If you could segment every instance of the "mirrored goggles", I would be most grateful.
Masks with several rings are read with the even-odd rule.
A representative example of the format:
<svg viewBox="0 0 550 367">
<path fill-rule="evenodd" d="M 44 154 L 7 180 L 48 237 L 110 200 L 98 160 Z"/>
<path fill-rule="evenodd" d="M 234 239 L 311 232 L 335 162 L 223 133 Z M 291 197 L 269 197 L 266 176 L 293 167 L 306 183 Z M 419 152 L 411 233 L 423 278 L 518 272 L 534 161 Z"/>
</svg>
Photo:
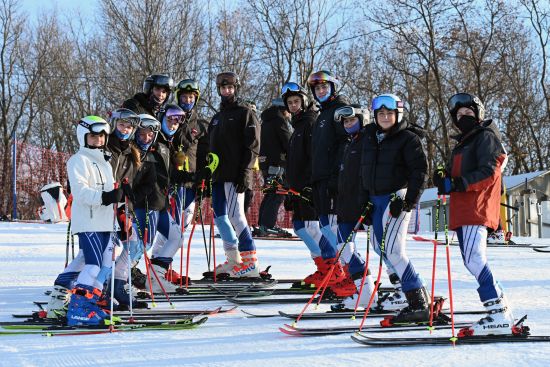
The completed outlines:
<svg viewBox="0 0 550 367">
<path fill-rule="evenodd" d="M 152 130 L 154 132 L 159 132 L 161 127 L 160 126 L 159 122 L 155 120 L 143 119 L 142 118 L 139 125 L 139 129 L 140 128 L 146 129 L 145 128 Z"/>
<path fill-rule="evenodd" d="M 184 119 L 185 116 L 183 115 L 172 115 L 168 116 L 167 114 L 166 118 L 168 120 L 166 121 L 175 122 L 181 123 Z"/>
<path fill-rule="evenodd" d="M 89 124 L 84 121 L 80 121 L 79 124 L 80 125 L 86 128 L 93 134 L 99 134 L 103 133 L 107 135 L 110 134 L 111 129 L 109 124 L 105 122 L 100 122 Z"/>
<path fill-rule="evenodd" d="M 199 90 L 199 86 L 197 82 L 193 80 L 183 80 L 177 85 L 177 89 L 181 91 L 184 91 L 195 92 Z"/>
<path fill-rule="evenodd" d="M 334 81 L 334 77 L 331 75 L 323 71 L 320 71 L 313 74 L 309 76 L 308 83 L 311 85 L 313 85 L 325 83 L 332 82 Z"/>
<path fill-rule="evenodd" d="M 283 95 L 290 91 L 291 92 L 301 92 L 301 88 L 297 83 L 291 82 L 287 82 L 289 83 L 285 83 L 282 88 L 282 95 Z"/>
<path fill-rule="evenodd" d="M 397 100 L 391 96 L 383 95 L 384 96 L 379 96 L 375 98 L 372 102 L 372 110 L 375 111 L 383 107 L 389 110 L 395 110 L 401 108 L 404 106 L 402 101 Z"/>
<path fill-rule="evenodd" d="M 476 102 L 477 97 L 475 97 L 467 93 L 459 93 L 454 95 L 448 100 L 447 105 L 449 111 L 454 111 L 461 107 L 469 107 L 475 105 L 476 105 L 477 100 Z"/>
<path fill-rule="evenodd" d="M 346 106 L 337 109 L 334 114 L 334 120 L 338 122 L 342 122 L 344 118 L 349 118 L 354 117 L 358 115 L 363 115 L 364 117 L 364 112 L 362 109 L 356 108 L 350 106 Z"/>
</svg>

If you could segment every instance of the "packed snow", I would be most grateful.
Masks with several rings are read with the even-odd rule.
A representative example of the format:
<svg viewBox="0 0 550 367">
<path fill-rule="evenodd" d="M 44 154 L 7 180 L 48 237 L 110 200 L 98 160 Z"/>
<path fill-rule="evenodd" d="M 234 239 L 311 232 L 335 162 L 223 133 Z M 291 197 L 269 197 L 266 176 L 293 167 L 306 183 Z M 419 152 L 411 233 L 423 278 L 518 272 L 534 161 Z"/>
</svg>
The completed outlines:
<svg viewBox="0 0 550 367">
<path fill-rule="evenodd" d="M 293 320 L 279 318 L 247 318 L 239 309 L 256 313 L 299 312 L 304 304 L 278 305 L 242 306 L 232 313 L 213 316 L 205 324 L 194 330 L 141 332 L 82 336 L 50 337 L 39 335 L 0 336 L 0 366 L 185 366 L 304 366 L 308 365 L 323 366 L 363 365 L 374 366 L 547 366 L 550 359 L 550 343 L 493 344 L 468 346 L 406 347 L 376 348 L 360 346 L 351 340 L 349 334 L 320 337 L 299 338 L 287 336 L 278 331 L 279 327 Z M 67 224 L 0 223 L 0 321 L 12 320 L 11 313 L 28 313 L 36 309 L 32 301 L 48 301 L 43 292 L 51 287 L 56 276 L 64 267 L 67 235 Z M 516 318 L 526 315 L 533 335 L 550 335 L 550 270 L 550 254 L 536 252 L 529 248 L 501 248 L 488 248 L 488 257 L 494 273 L 506 290 Z M 275 278 L 299 278 L 311 273 L 314 268 L 305 245 L 297 241 L 268 240 L 256 242 L 261 267 L 271 265 L 271 272 Z M 477 284 L 462 264 L 458 247 L 450 246 L 455 310 L 481 309 L 476 290 Z M 431 279 L 433 245 L 409 240 L 408 255 L 429 286 Z M 202 234 L 199 227 L 192 241 L 190 273 L 192 278 L 198 278 L 207 268 Z M 436 294 L 447 296 L 447 274 L 444 247 L 439 247 L 436 275 Z M 231 303 L 224 301 L 178 302 L 175 307 L 182 309 L 214 308 L 218 306 L 230 307 Z M 348 320 L 300 321 L 299 326 L 306 327 L 360 323 Z M 550 244 L 548 239 L 513 238 L 518 243 Z M 357 239 L 358 248 L 364 255 L 366 247 L 366 235 L 360 232 Z M 376 276 L 378 269 L 378 257 L 371 251 L 370 268 Z M 427 330 L 398 334 L 429 336 Z M 461 316 L 456 321 L 470 321 L 480 316 Z M 218 261 L 222 261 L 222 249 L 218 239 L 217 244 Z M 441 330 L 435 335 L 450 336 L 450 330 Z M 384 271 L 382 285 L 390 284 Z M 381 319 L 368 319 L 367 325 L 375 323 Z M 318 310 L 327 310 L 329 306 L 323 303 Z M 167 308 L 167 303 L 159 303 L 157 308 Z M 179 253 L 175 263 L 179 269 Z"/>
</svg>

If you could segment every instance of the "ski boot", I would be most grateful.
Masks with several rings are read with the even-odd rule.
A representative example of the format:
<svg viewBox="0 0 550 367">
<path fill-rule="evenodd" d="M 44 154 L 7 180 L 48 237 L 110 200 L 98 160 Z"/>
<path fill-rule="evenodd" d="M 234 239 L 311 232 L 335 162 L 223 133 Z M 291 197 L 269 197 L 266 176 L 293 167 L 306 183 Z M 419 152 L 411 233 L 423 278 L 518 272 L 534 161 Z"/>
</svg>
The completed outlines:
<svg viewBox="0 0 550 367">
<path fill-rule="evenodd" d="M 401 284 L 399 277 L 395 273 L 391 273 L 389 277 L 391 284 L 394 286 L 395 290 L 394 292 L 387 292 L 381 293 L 376 304 L 377 311 L 396 311 L 402 309 L 408 305 L 407 299 L 405 295 L 402 291 Z"/>
<path fill-rule="evenodd" d="M 58 285 L 54 285 L 53 289 L 50 295 L 46 310 L 47 310 L 46 318 L 56 318 L 65 316 L 67 311 L 67 306 L 69 302 L 70 298 L 70 290 L 62 286 Z"/>
<path fill-rule="evenodd" d="M 72 293 L 67 312 L 67 322 L 68 326 L 97 326 L 103 324 L 104 319 L 108 318 L 108 314 L 97 305 L 96 301 L 101 293 L 100 290 L 91 286 L 83 285 L 78 285 L 70 292 Z"/>
<path fill-rule="evenodd" d="M 472 326 L 461 329 L 458 334 L 458 337 L 485 335 L 510 335 L 513 333 L 514 323 L 514 319 L 512 313 L 503 296 L 499 298 L 491 299 L 484 302 L 483 305 L 486 309 L 488 314 L 472 325 Z"/>
<path fill-rule="evenodd" d="M 502 245 L 506 244 L 506 240 L 504 231 L 502 230 L 496 230 L 488 236 L 487 240 L 487 244 L 502 244 Z"/>
<path fill-rule="evenodd" d="M 168 264 L 165 264 L 153 258 L 151 261 L 152 268 L 151 271 L 151 276 L 152 290 L 154 294 L 173 293 L 182 292 L 177 290 L 181 288 L 179 288 L 166 279 L 166 274 L 168 271 Z"/>
<path fill-rule="evenodd" d="M 130 301 L 130 296 L 128 292 L 126 287 L 128 286 L 127 282 L 123 280 L 115 278 L 114 283 L 114 297 L 118 303 L 118 307 L 117 310 L 125 310 L 129 309 Z M 132 297 L 132 309 L 144 309 L 148 308 L 148 304 L 146 302 L 135 299 L 135 297 Z"/>
<path fill-rule="evenodd" d="M 260 278 L 260 273 L 258 261 L 255 250 L 250 251 L 244 251 L 240 252 L 240 256 L 242 260 L 242 265 L 233 267 L 233 268 L 230 274 L 231 277 Z"/>
<path fill-rule="evenodd" d="M 321 283 L 324 278 L 324 274 L 326 274 L 326 270 L 325 263 L 320 255 L 319 257 L 312 258 L 317 268 L 315 272 L 305 277 L 301 283 L 299 287 L 315 287 L 321 284 Z"/>
<path fill-rule="evenodd" d="M 131 270 L 132 285 L 137 288 L 143 290 L 147 289 L 147 277 L 146 275 L 142 273 L 140 269 L 134 266 Z"/>
<path fill-rule="evenodd" d="M 166 280 L 167 280 L 178 286 L 181 284 L 186 284 L 186 280 L 187 276 L 181 275 L 171 268 L 169 268 L 165 275 Z M 192 284 L 191 278 L 187 280 L 188 284 Z"/>
<path fill-rule="evenodd" d="M 391 318 L 391 324 L 408 323 L 420 323 L 429 321 L 430 313 L 430 299 L 427 291 L 424 286 L 404 293 L 408 302 L 408 306 L 404 308 L 395 316 Z"/>
<path fill-rule="evenodd" d="M 375 288 L 375 285 L 371 275 L 366 276 L 363 288 L 361 293 L 359 296 L 359 291 L 361 290 L 362 280 L 362 274 L 358 278 L 353 281 L 356 291 L 353 295 L 347 297 L 339 304 L 331 306 L 331 310 L 337 312 L 355 310 L 356 304 L 358 309 L 362 308 L 365 309 L 367 308 L 371 295 Z M 371 306 L 376 304 L 377 299 L 377 295 L 375 293 L 373 303 Z M 359 298 L 359 304 L 357 302 Z"/>
</svg>

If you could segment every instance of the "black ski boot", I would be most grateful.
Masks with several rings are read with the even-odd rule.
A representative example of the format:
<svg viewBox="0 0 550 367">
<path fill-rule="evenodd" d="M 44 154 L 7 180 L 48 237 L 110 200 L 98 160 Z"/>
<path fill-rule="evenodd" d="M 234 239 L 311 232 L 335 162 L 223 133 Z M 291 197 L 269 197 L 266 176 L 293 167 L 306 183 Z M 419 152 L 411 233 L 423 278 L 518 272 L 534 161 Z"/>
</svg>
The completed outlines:
<svg viewBox="0 0 550 367">
<path fill-rule="evenodd" d="M 391 321 L 393 324 L 404 323 L 417 323 L 428 322 L 430 317 L 429 298 L 427 290 L 423 287 L 418 289 L 412 290 L 404 293 L 408 302 L 408 306 L 402 309 Z"/>
</svg>

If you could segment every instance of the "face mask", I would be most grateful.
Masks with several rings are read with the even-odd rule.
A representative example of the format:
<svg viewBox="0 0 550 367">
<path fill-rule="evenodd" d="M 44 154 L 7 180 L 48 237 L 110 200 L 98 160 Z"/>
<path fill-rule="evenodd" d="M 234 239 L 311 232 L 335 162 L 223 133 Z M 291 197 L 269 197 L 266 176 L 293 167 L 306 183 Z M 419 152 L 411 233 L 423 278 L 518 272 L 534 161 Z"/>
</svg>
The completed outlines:
<svg viewBox="0 0 550 367">
<path fill-rule="evenodd" d="M 358 120 L 354 125 L 348 128 L 345 127 L 345 129 L 348 134 L 353 134 L 357 133 L 360 129 L 360 124 Z"/>
<path fill-rule="evenodd" d="M 480 124 L 479 123 L 476 117 L 466 115 L 462 117 L 457 121 L 456 125 L 463 135 L 469 132 L 475 127 Z"/>
<path fill-rule="evenodd" d="M 121 140 L 128 140 L 130 138 L 131 132 L 127 134 L 123 134 L 117 129 L 115 129 L 115 135 Z"/>
<path fill-rule="evenodd" d="M 195 102 L 191 102 L 193 103 L 180 103 L 179 105 L 184 111 L 188 112 L 192 110 L 195 104 Z"/>
</svg>

